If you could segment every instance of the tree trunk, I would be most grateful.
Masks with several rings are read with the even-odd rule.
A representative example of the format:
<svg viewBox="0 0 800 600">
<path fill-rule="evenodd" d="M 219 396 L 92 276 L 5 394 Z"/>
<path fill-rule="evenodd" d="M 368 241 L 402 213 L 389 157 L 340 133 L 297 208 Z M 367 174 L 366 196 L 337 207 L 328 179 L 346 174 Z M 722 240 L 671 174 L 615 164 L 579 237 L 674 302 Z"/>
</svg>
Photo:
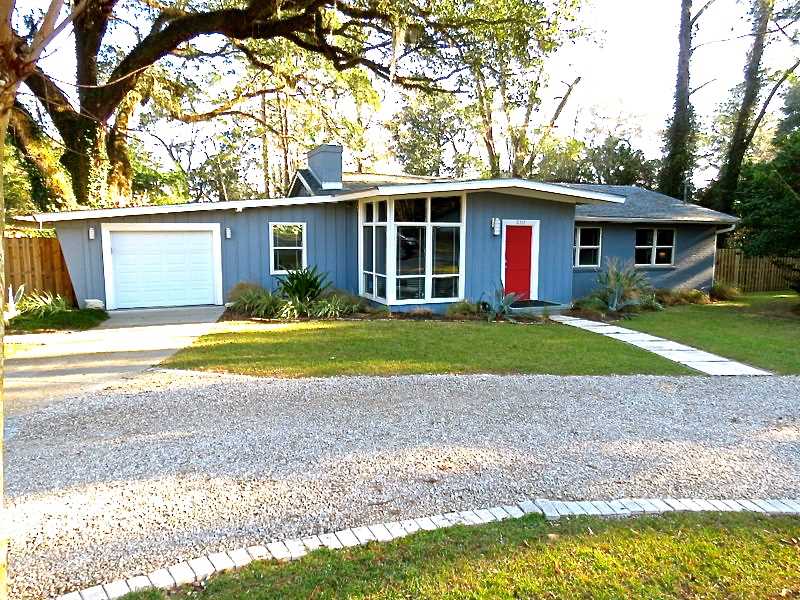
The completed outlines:
<svg viewBox="0 0 800 600">
<path fill-rule="evenodd" d="M 748 146 L 747 140 L 749 127 L 762 85 L 760 70 L 766 39 L 768 26 L 772 15 L 774 0 L 754 0 L 754 13 L 753 44 L 749 53 L 744 74 L 745 90 L 728 150 L 718 181 L 714 186 L 710 199 L 713 207 L 726 212 L 732 211 L 742 165 Z"/>
<path fill-rule="evenodd" d="M 122 207 L 131 204 L 133 200 L 132 185 L 133 171 L 130 159 L 130 153 L 127 136 L 128 123 L 141 97 L 136 91 L 131 91 L 118 108 L 113 126 L 110 131 L 107 142 L 108 164 L 108 199 L 111 206 L 116 207 Z"/>
<path fill-rule="evenodd" d="M 692 163 L 691 135 L 690 76 L 690 67 L 693 21 L 691 17 L 692 0 L 682 0 L 679 33 L 679 49 L 676 86 L 675 90 L 674 111 L 667 133 L 664 163 L 659 176 L 658 190 L 663 194 L 682 199 L 687 182 L 691 179 Z"/>
<path fill-rule="evenodd" d="M 5 293 L 4 245 L 5 203 L 4 189 L 5 151 L 5 142 L 12 109 L 19 84 L 11 84 L 0 95 L 0 309 L 4 309 L 6 300 Z M 0 514 L 5 515 L 4 455 L 4 417 L 5 411 L 4 400 L 4 337 L 5 331 L 4 320 L 0 317 Z M 7 600 L 8 596 L 7 587 L 7 557 L 9 540 L 8 535 L 8 524 L 4 519 L 0 524 L 0 600 Z"/>
<path fill-rule="evenodd" d="M 61 162 L 71 175 L 73 191 L 77 202 L 80 206 L 95 208 L 107 206 L 106 193 L 109 167 L 106 146 L 106 136 L 102 127 L 95 121 L 87 117 L 79 116 L 71 128 L 71 133 L 66 138 L 68 146 L 61 158 Z"/>
</svg>

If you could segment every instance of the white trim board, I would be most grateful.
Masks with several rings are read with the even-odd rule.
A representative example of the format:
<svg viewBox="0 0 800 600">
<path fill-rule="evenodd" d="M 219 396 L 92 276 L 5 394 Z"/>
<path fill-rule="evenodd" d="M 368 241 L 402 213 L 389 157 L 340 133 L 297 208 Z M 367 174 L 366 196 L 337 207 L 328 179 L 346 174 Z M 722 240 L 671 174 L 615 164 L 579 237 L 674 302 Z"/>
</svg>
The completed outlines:
<svg viewBox="0 0 800 600">
<path fill-rule="evenodd" d="M 209 231 L 212 235 L 212 255 L 214 286 L 214 304 L 223 305 L 223 291 L 221 246 L 220 223 L 100 223 L 103 264 L 103 270 L 106 304 L 106 309 L 111 310 L 117 308 L 113 282 L 113 255 L 111 249 L 111 233 L 119 231 L 135 232 L 180 231 Z"/>
<path fill-rule="evenodd" d="M 531 257 L 530 290 L 530 300 L 539 300 L 539 257 L 540 235 L 540 220 L 509 220 L 503 219 L 502 224 L 501 249 L 500 262 L 500 270 L 501 284 L 505 290 L 505 265 L 506 243 L 506 231 L 508 226 L 532 226 Z"/>
</svg>

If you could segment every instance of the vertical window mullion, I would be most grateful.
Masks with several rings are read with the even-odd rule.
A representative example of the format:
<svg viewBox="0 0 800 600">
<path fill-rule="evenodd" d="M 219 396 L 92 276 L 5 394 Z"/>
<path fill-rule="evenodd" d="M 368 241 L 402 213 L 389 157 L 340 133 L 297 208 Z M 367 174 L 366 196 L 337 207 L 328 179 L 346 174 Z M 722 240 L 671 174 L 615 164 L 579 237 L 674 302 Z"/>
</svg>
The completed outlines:
<svg viewBox="0 0 800 600">
<path fill-rule="evenodd" d="M 433 295 L 432 287 L 433 283 L 432 270 L 433 258 L 432 254 L 433 248 L 433 227 L 431 223 L 431 204 L 432 200 L 429 196 L 426 203 L 425 244 L 426 249 L 425 262 L 425 301 L 430 301 Z"/>
<path fill-rule="evenodd" d="M 386 300 L 390 305 L 396 301 L 396 292 L 397 280 L 396 276 L 397 270 L 397 254 L 396 249 L 397 243 L 396 226 L 394 222 L 394 200 L 391 199 L 387 201 L 387 223 L 386 250 L 387 254 L 386 258 L 387 262 L 386 268 L 387 286 Z"/>
</svg>

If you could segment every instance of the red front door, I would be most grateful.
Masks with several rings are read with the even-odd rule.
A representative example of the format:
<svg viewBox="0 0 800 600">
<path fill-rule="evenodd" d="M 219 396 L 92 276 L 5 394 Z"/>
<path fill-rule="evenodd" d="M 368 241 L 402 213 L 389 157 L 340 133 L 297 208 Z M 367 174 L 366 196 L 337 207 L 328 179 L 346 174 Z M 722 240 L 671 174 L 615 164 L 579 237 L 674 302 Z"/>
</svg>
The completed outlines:
<svg viewBox="0 0 800 600">
<path fill-rule="evenodd" d="M 516 294 L 518 300 L 530 300 L 531 286 L 531 258 L 533 227 L 529 225 L 507 225 L 506 230 L 505 263 L 505 292 Z"/>
</svg>

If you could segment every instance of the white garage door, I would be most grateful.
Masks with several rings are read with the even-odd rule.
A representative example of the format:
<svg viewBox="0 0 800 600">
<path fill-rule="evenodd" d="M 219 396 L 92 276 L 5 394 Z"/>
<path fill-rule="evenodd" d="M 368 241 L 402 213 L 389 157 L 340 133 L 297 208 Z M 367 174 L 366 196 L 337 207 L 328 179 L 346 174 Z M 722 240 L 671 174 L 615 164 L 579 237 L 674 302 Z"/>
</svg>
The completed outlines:
<svg viewBox="0 0 800 600">
<path fill-rule="evenodd" d="M 215 304 L 214 240 L 211 231 L 110 231 L 113 296 L 110 308 L 162 307 Z"/>
</svg>

